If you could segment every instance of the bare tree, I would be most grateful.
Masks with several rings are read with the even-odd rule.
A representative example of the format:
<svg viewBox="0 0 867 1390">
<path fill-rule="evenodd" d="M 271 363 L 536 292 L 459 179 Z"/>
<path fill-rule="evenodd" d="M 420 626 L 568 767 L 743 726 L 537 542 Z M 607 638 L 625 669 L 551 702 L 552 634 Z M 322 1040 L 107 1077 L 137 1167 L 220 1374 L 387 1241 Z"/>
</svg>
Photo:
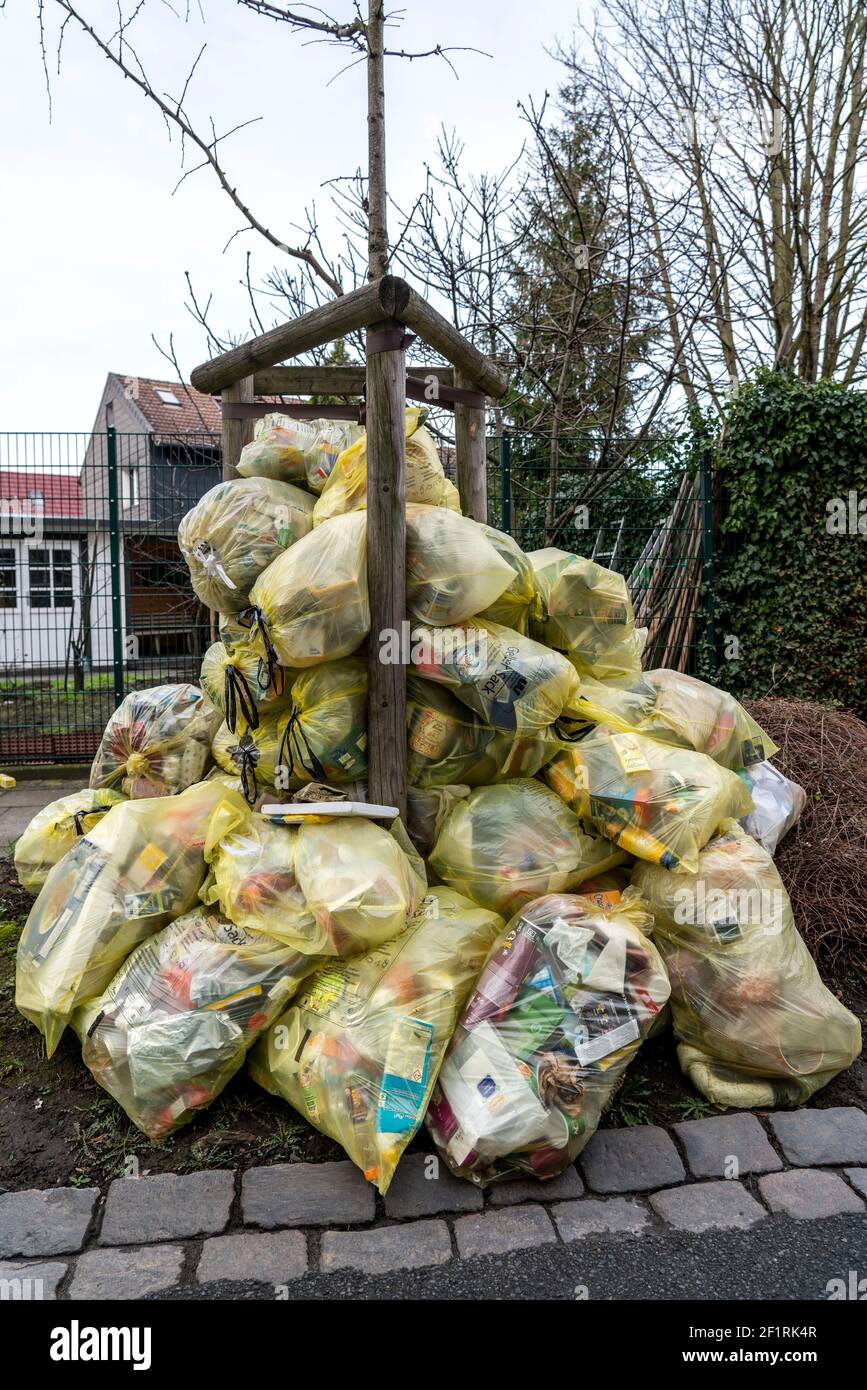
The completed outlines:
<svg viewBox="0 0 867 1390">
<path fill-rule="evenodd" d="M 644 236 L 666 305 L 670 346 L 683 361 L 683 389 L 704 393 L 721 409 L 725 391 L 761 364 L 786 367 L 808 382 L 825 375 L 850 382 L 862 380 L 867 288 L 867 202 L 859 168 L 865 152 L 865 14 L 862 0 L 610 0 L 589 36 L 589 56 L 561 55 L 576 77 L 592 85 L 623 141 L 646 214 Z M 688 304 L 702 308 L 691 324 L 684 309 Z"/>
</svg>

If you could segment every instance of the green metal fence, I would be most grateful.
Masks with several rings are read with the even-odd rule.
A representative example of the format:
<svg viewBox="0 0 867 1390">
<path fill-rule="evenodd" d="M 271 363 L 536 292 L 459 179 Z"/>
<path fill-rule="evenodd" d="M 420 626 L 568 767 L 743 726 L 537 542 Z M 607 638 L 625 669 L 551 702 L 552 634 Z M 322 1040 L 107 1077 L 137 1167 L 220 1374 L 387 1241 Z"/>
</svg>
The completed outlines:
<svg viewBox="0 0 867 1390">
<path fill-rule="evenodd" d="M 91 758 L 110 713 L 131 688 L 197 679 L 202 655 L 215 634 L 214 618 L 195 597 L 175 536 L 180 519 L 222 475 L 219 435 L 124 434 L 110 430 L 96 434 L 0 434 L 0 768 L 23 763 L 72 762 Z M 625 464 L 593 464 L 580 457 L 577 441 L 563 441 L 557 468 L 552 470 L 550 440 L 517 432 L 488 439 L 489 521 L 511 533 L 526 551 L 550 545 L 592 557 L 626 576 L 640 622 L 648 627 L 648 661 L 709 672 L 712 633 L 712 505 L 708 469 L 690 472 L 667 456 L 645 452 Z"/>
</svg>

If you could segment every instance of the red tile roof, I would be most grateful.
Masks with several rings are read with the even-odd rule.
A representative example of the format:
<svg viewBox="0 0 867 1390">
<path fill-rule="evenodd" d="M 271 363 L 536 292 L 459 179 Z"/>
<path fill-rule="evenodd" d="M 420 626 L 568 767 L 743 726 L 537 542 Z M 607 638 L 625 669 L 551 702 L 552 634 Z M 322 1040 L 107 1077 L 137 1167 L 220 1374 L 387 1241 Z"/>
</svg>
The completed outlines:
<svg viewBox="0 0 867 1390">
<path fill-rule="evenodd" d="M 82 494 L 78 477 L 68 474 L 23 471 L 2 469 L 0 473 L 0 500 L 17 501 L 20 508 L 25 508 L 34 493 L 42 493 L 44 517 L 71 518 L 83 516 Z"/>
<path fill-rule="evenodd" d="M 184 383 L 113 374 L 117 376 L 124 388 L 157 434 L 192 433 L 221 433 L 221 411 L 216 399 Z M 179 405 L 168 404 L 159 398 L 158 390 L 172 393 L 180 401 Z"/>
</svg>

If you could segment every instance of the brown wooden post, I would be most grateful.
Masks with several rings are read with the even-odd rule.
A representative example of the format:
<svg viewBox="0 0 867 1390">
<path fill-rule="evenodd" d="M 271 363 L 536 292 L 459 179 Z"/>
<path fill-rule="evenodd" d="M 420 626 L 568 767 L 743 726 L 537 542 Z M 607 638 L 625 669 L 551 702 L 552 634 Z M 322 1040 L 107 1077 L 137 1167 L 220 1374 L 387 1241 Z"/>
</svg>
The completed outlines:
<svg viewBox="0 0 867 1390">
<path fill-rule="evenodd" d="M 222 422 L 222 475 L 224 480 L 237 478 L 237 466 L 243 446 L 252 441 L 255 419 L 241 419 L 229 418 L 224 414 Z M 221 399 L 224 405 L 228 403 L 252 403 L 254 396 L 254 384 L 252 376 L 246 376 L 222 390 Z"/>
<path fill-rule="evenodd" d="M 399 806 L 402 817 L 406 816 L 406 668 L 402 661 L 382 661 L 382 654 L 389 655 L 389 645 L 382 646 L 385 633 L 396 632 L 399 647 L 406 610 L 405 545 L 405 351 L 400 347 L 371 353 L 379 334 L 394 332 L 398 342 L 404 327 L 390 321 L 373 325 L 368 335 L 367 382 L 367 562 L 371 622 L 368 664 L 368 793 L 370 801 Z"/>
<path fill-rule="evenodd" d="M 487 476 L 485 431 L 486 427 L 486 414 L 484 408 L 459 403 L 455 403 L 455 433 L 457 480 L 463 514 L 481 522 L 487 522 Z M 455 368 L 455 386 L 477 392 L 478 387 L 463 371 Z"/>
</svg>

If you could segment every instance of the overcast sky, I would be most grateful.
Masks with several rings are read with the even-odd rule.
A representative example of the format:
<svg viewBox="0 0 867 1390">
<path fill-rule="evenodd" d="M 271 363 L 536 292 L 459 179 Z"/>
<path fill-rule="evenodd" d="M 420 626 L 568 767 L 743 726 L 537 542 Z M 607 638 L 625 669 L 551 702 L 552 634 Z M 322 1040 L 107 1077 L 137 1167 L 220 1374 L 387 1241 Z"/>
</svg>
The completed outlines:
<svg viewBox="0 0 867 1390">
<path fill-rule="evenodd" d="M 0 430 L 79 431 L 90 428 L 107 371 L 146 376 L 172 375 L 150 338 L 166 341 L 172 331 L 184 373 L 208 354 L 201 331 L 183 310 L 186 269 L 203 291 L 214 293 L 215 322 L 226 331 L 241 331 L 247 319 L 239 281 L 247 245 L 263 271 L 275 259 L 252 232 L 221 251 L 240 221 L 208 170 L 200 172 L 171 195 L 180 172 L 178 141 L 170 144 L 160 114 L 71 23 L 67 30 L 60 73 L 56 74 L 54 2 L 46 0 L 53 112 L 50 122 L 34 0 L 12 0 L 0 15 L 0 126 L 4 133 L 3 188 L 5 213 L 0 224 L 3 324 L 0 346 Z M 187 107 L 200 121 L 213 114 L 220 130 L 253 116 L 264 117 L 223 147 L 229 176 L 257 215 L 287 241 L 308 202 L 328 203 L 322 181 L 366 165 L 364 65 L 328 83 L 345 63 L 341 50 L 314 44 L 225 0 L 202 0 L 202 12 L 183 24 L 163 0 L 149 0 L 134 30 L 140 55 L 155 86 L 176 95 L 200 46 L 207 43 Z M 468 168 L 496 170 L 519 149 L 522 136 L 517 100 L 557 84 L 557 66 L 544 50 L 571 31 L 576 6 L 560 0 L 408 0 L 404 23 L 390 45 L 423 50 L 437 43 L 479 47 L 494 55 L 455 54 L 458 82 L 441 60 L 389 61 L 387 75 L 389 185 L 399 201 L 409 201 L 422 186 L 424 160 L 433 157 L 439 124 L 455 125 L 467 146 Z M 101 33 L 111 29 L 115 0 L 81 0 L 81 10 Z M 336 14 L 350 16 L 348 0 L 332 0 Z"/>
</svg>

